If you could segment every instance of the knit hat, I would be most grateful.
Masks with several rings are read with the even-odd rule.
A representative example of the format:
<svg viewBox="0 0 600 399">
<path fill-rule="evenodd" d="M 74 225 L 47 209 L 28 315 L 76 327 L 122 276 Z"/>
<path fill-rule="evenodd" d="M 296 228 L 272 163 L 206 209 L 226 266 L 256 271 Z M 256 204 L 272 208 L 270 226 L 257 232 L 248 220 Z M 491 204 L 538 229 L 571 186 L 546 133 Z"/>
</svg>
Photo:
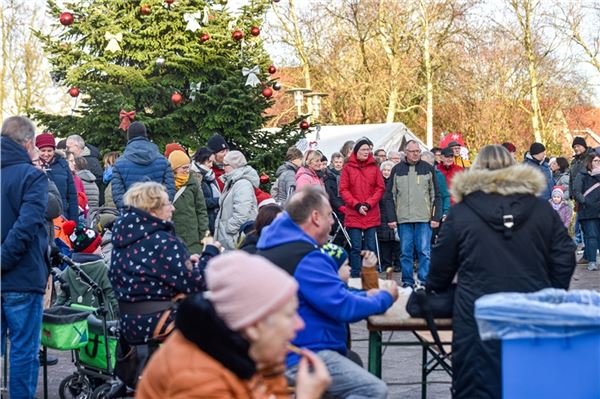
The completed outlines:
<svg viewBox="0 0 600 399">
<path fill-rule="evenodd" d="M 226 154 L 224 158 L 224 164 L 226 164 L 230 165 L 234 169 L 242 167 L 248 164 L 247 163 L 245 156 L 239 151 L 231 151 Z"/>
<path fill-rule="evenodd" d="M 353 149 L 353 153 L 356 154 L 360 148 L 361 147 L 366 144 L 370 146 L 373 146 L 373 144 L 371 140 L 365 137 L 360 137 L 356 142 Z"/>
<path fill-rule="evenodd" d="M 49 147 L 56 148 L 55 139 L 52 133 L 44 133 L 39 135 L 38 135 L 35 140 L 35 144 L 37 148 L 41 149 L 42 148 Z"/>
<path fill-rule="evenodd" d="M 171 164 L 171 168 L 174 170 L 182 166 L 191 164 L 190 163 L 190 159 L 185 152 L 178 150 L 174 150 L 170 155 L 168 158 L 169 163 Z"/>
<path fill-rule="evenodd" d="M 260 256 L 248 254 L 242 251 L 233 251 L 213 258 L 209 262 L 205 273 L 207 286 L 210 292 L 210 299 L 218 315 L 231 330 L 238 331 L 259 321 L 278 310 L 291 298 L 296 294 L 298 287 L 297 283 L 289 274 L 266 259 Z"/>
<path fill-rule="evenodd" d="M 564 199 L 564 189 L 560 186 L 554 186 L 552 192 L 551 196 L 559 195 L 560 197 Z"/>
<path fill-rule="evenodd" d="M 572 148 L 576 145 L 580 145 L 587 149 L 588 148 L 585 138 L 578 136 L 573 139 Z"/>
<path fill-rule="evenodd" d="M 184 147 L 177 143 L 170 143 L 166 145 L 165 150 L 164 156 L 167 158 L 169 158 L 169 157 L 173 151 L 178 150 L 183 152 L 187 154 L 187 150 Z"/>
<path fill-rule="evenodd" d="M 215 134 L 209 139 L 207 143 L 207 147 L 214 153 L 220 152 L 221 151 L 225 149 L 229 149 L 229 147 L 225 141 L 225 140 L 221 135 Z"/>
<path fill-rule="evenodd" d="M 196 162 L 203 163 L 210 158 L 210 157 L 213 153 L 209 148 L 205 147 L 200 147 L 202 148 L 198 148 L 193 156 L 193 158 Z"/>
<path fill-rule="evenodd" d="M 542 143 L 536 142 L 532 143 L 529 150 L 530 155 L 534 156 L 543 152 L 547 149 L 545 147 Z"/>
<path fill-rule="evenodd" d="M 146 128 L 144 124 L 138 121 L 131 123 L 127 130 L 127 136 L 128 140 L 130 140 L 136 137 L 147 137 L 147 132 Z"/>
<path fill-rule="evenodd" d="M 509 142 L 506 142 L 502 143 L 502 145 L 505 149 L 511 153 L 515 153 L 516 151 L 516 147 L 513 143 Z"/>
<path fill-rule="evenodd" d="M 453 157 L 454 155 L 454 153 L 451 147 L 447 147 L 443 149 L 442 148 L 441 155 L 444 156 L 449 157 Z"/>
<path fill-rule="evenodd" d="M 73 252 L 78 253 L 93 253 L 101 243 L 102 239 L 101 235 L 94 230 L 81 225 L 77 225 L 76 222 L 68 220 L 64 223 L 62 227 L 63 230 L 69 238 L 73 246 Z"/>
<path fill-rule="evenodd" d="M 327 243 L 322 248 L 327 254 L 333 258 L 339 269 L 348 258 L 348 254 L 346 250 L 342 247 L 332 243 Z"/>
</svg>

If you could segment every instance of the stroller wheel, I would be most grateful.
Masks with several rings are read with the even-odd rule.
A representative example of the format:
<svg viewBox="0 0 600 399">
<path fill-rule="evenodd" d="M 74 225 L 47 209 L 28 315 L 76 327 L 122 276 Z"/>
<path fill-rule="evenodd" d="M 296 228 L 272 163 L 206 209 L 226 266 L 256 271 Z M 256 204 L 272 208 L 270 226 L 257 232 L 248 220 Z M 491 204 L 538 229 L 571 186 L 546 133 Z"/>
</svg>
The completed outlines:
<svg viewBox="0 0 600 399">
<path fill-rule="evenodd" d="M 90 399 L 109 399 L 110 396 L 108 394 L 112 387 L 112 385 L 108 383 L 106 383 L 99 385 L 92 393 Z"/>
<path fill-rule="evenodd" d="M 89 382 L 86 377 L 77 373 L 75 373 L 62 380 L 59 386 L 59 397 L 62 399 L 88 399 L 92 393 L 92 390 Z"/>
</svg>

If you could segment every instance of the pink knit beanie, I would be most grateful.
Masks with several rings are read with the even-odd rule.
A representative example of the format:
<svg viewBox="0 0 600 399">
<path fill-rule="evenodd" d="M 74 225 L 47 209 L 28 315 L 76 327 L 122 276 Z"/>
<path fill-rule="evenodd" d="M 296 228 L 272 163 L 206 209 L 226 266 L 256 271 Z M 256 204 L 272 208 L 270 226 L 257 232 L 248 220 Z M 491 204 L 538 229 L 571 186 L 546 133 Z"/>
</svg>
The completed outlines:
<svg viewBox="0 0 600 399">
<path fill-rule="evenodd" d="M 223 320 L 228 327 L 236 331 L 253 324 L 280 309 L 297 292 L 298 286 L 295 280 L 289 274 L 262 257 L 248 254 L 242 251 L 235 251 L 216 257 L 209 261 L 206 271 L 207 286 L 210 291 L 209 297 L 215 308 L 216 312 Z"/>
</svg>

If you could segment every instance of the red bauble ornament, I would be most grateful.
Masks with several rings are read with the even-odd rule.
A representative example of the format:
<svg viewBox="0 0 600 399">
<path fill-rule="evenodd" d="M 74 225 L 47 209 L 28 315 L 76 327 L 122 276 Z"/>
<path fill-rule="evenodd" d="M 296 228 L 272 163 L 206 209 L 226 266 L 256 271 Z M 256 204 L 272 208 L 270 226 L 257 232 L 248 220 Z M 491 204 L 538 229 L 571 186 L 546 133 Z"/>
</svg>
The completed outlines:
<svg viewBox="0 0 600 399">
<path fill-rule="evenodd" d="M 210 40 L 210 35 L 207 33 L 203 33 L 200 37 L 200 41 L 203 43 L 208 42 L 206 41 Z"/>
<path fill-rule="evenodd" d="M 176 92 L 172 94 L 171 98 L 172 102 L 176 105 L 179 105 L 183 100 L 183 98 L 181 94 L 177 92 Z"/>
<path fill-rule="evenodd" d="M 259 181 L 260 179 L 260 184 L 267 184 L 270 180 L 270 178 L 268 174 L 262 173 L 260 176 Z"/>
<path fill-rule="evenodd" d="M 168 5 L 169 5 L 173 4 L 175 0 L 164 0 L 164 2 Z"/>
<path fill-rule="evenodd" d="M 237 41 L 240 41 L 243 37 L 244 36 L 243 32 L 239 30 L 236 30 L 232 32 L 232 38 Z"/>
<path fill-rule="evenodd" d="M 259 36 L 260 32 L 260 28 L 256 26 L 252 26 L 250 30 L 251 35 L 254 36 Z"/>
<path fill-rule="evenodd" d="M 275 74 L 277 70 L 277 69 L 274 65 L 270 65 L 268 68 L 269 75 L 270 74 Z"/>
<path fill-rule="evenodd" d="M 305 120 L 303 120 L 299 125 L 300 129 L 305 130 L 309 128 L 310 126 L 309 122 Z"/>
<path fill-rule="evenodd" d="M 150 14 L 151 12 L 151 7 L 149 5 L 145 4 L 140 7 L 140 13 L 145 16 Z"/>
<path fill-rule="evenodd" d="M 264 97 L 268 99 L 269 98 L 273 95 L 273 90 L 269 87 L 267 87 L 262 90 L 262 94 Z"/>
<path fill-rule="evenodd" d="M 78 97 L 80 93 L 80 89 L 79 91 L 78 87 L 71 87 L 68 92 L 71 97 Z"/>
<path fill-rule="evenodd" d="M 69 12 L 64 12 L 60 14 L 60 19 L 59 17 L 60 22 L 63 26 L 67 26 L 71 25 L 74 21 L 74 19 L 73 14 L 72 14 Z"/>
</svg>

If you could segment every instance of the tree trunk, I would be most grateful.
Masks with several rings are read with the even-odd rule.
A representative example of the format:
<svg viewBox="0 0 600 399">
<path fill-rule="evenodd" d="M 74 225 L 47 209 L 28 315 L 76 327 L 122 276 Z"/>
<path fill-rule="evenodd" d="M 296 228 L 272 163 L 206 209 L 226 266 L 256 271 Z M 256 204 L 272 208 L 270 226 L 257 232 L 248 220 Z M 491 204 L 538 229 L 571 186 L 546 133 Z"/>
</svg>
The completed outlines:
<svg viewBox="0 0 600 399">
<path fill-rule="evenodd" d="M 420 4 L 421 8 L 421 14 L 423 26 L 423 61 L 425 70 L 426 90 L 426 144 L 429 148 L 433 148 L 433 73 L 431 60 L 430 35 L 430 31 L 428 23 L 428 17 L 425 8 L 425 6 L 422 1 Z"/>
<path fill-rule="evenodd" d="M 289 7 L 291 15 L 293 26 L 295 47 L 301 62 L 302 67 L 302 71 L 305 83 L 305 88 L 312 89 L 311 81 L 310 68 L 308 57 L 306 53 L 304 43 L 300 31 L 299 27 L 299 23 L 295 6 L 295 0 L 289 0 Z"/>
</svg>

